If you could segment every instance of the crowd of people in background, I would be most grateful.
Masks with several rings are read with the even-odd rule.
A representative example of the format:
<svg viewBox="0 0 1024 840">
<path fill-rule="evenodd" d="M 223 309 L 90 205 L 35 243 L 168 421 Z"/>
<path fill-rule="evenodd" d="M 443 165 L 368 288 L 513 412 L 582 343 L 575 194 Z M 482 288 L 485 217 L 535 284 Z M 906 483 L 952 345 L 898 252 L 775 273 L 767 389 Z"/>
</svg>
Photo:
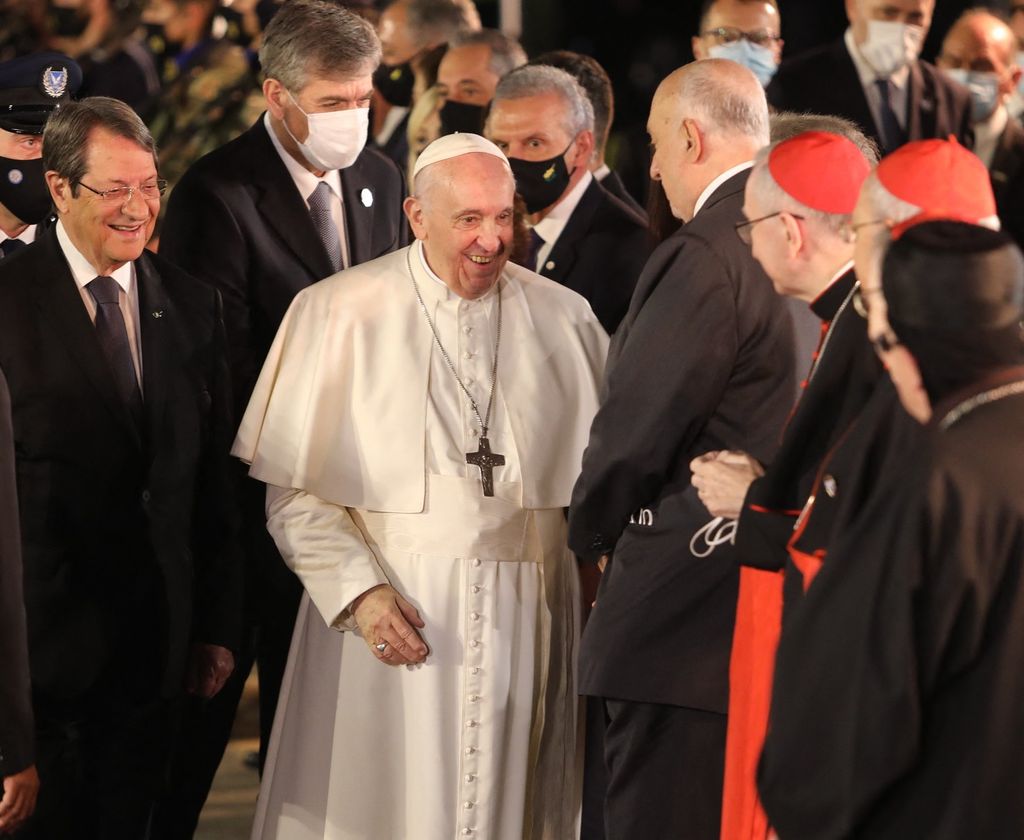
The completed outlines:
<svg viewBox="0 0 1024 840">
<path fill-rule="evenodd" d="M 618 164 L 639 153 L 616 142 L 613 80 L 594 56 L 563 49 L 528 55 L 514 33 L 484 27 L 473 0 L 0 0 L 0 833 L 24 840 L 183 840 L 194 835 L 250 672 L 258 670 L 261 789 L 251 836 L 284 840 L 655 840 L 1024 837 L 1024 758 L 1024 496 L 1024 4 L 966 9 L 946 33 L 934 65 L 920 58 L 936 0 L 847 0 L 843 37 L 796 55 L 786 52 L 777 0 L 704 0 L 689 62 L 661 80 L 648 107 L 649 179 L 639 190 Z"/>
</svg>

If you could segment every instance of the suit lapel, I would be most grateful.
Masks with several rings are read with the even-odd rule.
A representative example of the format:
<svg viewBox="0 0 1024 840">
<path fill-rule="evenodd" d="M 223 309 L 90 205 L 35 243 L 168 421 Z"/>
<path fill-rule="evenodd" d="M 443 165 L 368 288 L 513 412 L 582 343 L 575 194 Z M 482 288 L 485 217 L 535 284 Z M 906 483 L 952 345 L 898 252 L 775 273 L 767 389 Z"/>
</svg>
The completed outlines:
<svg viewBox="0 0 1024 840">
<path fill-rule="evenodd" d="M 922 72 L 919 61 L 910 65 L 909 86 L 907 99 L 908 111 L 906 119 L 906 136 L 908 141 L 913 141 L 940 136 L 937 130 L 937 105 L 934 91 Z"/>
<path fill-rule="evenodd" d="M 269 225 L 282 239 L 300 262 L 319 280 L 334 273 L 327 252 L 315 229 L 306 204 L 272 142 L 261 117 L 250 130 L 253 153 L 252 179 L 259 193 L 256 203 L 260 213 Z"/>
<path fill-rule="evenodd" d="M 341 171 L 341 187 L 343 200 L 349 259 L 349 266 L 357 265 L 368 261 L 377 255 L 371 253 L 373 224 L 376 207 L 376 192 L 373 186 L 362 174 L 361 157 L 350 167 Z"/>
<path fill-rule="evenodd" d="M 836 90 L 845 90 L 849 93 L 845 109 L 848 117 L 860 125 L 877 140 L 880 139 L 878 129 L 855 65 L 846 47 L 844 39 L 840 39 L 834 46 L 833 59 L 835 63 L 835 76 L 833 82 Z"/>
<path fill-rule="evenodd" d="M 175 311 L 155 268 L 145 252 L 135 264 L 139 298 L 139 323 L 143 376 L 143 384 L 145 423 L 149 441 L 160 439 L 159 431 L 164 418 L 169 378 L 167 367 L 174 354 L 174 337 L 176 333 Z"/>
<path fill-rule="evenodd" d="M 564 285 L 568 285 L 566 281 L 578 256 L 579 245 L 590 227 L 594 216 L 601 202 L 601 187 L 595 179 L 588 186 L 560 234 L 539 273 Z M 575 286 L 568 286 L 574 290 L 579 291 Z"/>
<path fill-rule="evenodd" d="M 137 444 L 141 442 L 138 429 L 119 394 L 107 359 L 104 355 L 80 293 L 59 245 L 55 229 L 50 228 L 39 241 L 45 255 L 44 264 L 35 284 L 36 301 L 43 324 L 52 324 L 59 341 L 65 345 L 72 362 L 79 367 L 113 417 L 129 431 Z"/>
</svg>

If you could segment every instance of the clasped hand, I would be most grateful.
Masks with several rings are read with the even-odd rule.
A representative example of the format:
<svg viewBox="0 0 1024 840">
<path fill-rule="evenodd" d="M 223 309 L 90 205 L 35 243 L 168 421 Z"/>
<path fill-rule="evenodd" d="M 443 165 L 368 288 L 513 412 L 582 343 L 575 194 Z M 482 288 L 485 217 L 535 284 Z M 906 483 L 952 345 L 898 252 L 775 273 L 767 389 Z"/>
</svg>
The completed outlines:
<svg viewBox="0 0 1024 840">
<path fill-rule="evenodd" d="M 417 610 L 399 592 L 387 583 L 368 589 L 353 602 L 351 609 L 360 631 L 372 654 L 383 663 L 394 666 L 423 663 L 430 650 L 417 631 L 425 626 Z"/>
<path fill-rule="evenodd" d="M 738 518 L 750 484 L 765 473 L 762 464 L 746 453 L 738 451 L 710 451 L 692 460 L 690 464 L 693 485 L 697 490 L 699 498 L 713 516 L 734 519 Z"/>
</svg>

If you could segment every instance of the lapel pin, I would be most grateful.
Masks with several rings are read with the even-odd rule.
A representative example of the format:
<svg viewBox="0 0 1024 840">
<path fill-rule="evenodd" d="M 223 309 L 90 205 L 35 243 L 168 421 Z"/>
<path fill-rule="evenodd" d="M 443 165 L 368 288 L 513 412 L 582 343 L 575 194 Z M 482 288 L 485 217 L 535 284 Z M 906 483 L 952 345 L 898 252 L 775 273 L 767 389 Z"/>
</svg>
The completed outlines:
<svg viewBox="0 0 1024 840">
<path fill-rule="evenodd" d="M 372 206 L 373 202 L 373 192 L 368 188 L 363 188 L 360 193 L 360 200 L 363 205 L 368 208 Z"/>
<path fill-rule="evenodd" d="M 163 317 L 164 315 L 164 311 L 162 310 L 156 310 L 151 313 L 153 318 L 158 319 Z"/>
</svg>

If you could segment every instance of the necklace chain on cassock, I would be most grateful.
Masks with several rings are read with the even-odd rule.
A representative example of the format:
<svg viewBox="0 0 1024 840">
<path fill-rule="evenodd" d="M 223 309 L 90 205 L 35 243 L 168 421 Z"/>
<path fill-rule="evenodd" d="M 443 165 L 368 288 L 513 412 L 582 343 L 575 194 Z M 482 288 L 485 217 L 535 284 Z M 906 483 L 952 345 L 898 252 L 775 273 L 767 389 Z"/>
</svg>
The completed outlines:
<svg viewBox="0 0 1024 840">
<path fill-rule="evenodd" d="M 500 281 L 496 284 L 497 306 L 497 324 L 493 356 L 490 391 L 485 414 L 481 415 L 478 404 L 464 383 L 443 344 L 438 331 L 425 303 L 414 275 L 411 262 L 412 247 L 406 251 L 406 260 L 410 278 L 418 301 L 433 335 L 434 340 L 444 360 L 459 386 L 467 398 L 481 427 L 481 433 L 477 452 L 466 453 L 466 461 L 480 468 L 482 489 L 485 496 L 493 496 L 493 467 L 504 465 L 505 459 L 503 454 L 491 452 L 488 434 L 497 380 L 498 356 L 500 345 L 502 318 L 502 302 Z"/>
<path fill-rule="evenodd" d="M 960 403 L 947 412 L 938 425 L 939 429 L 944 432 L 968 414 L 983 405 L 1018 394 L 1024 393 L 1024 381 L 1016 381 L 978 394 Z"/>
</svg>

